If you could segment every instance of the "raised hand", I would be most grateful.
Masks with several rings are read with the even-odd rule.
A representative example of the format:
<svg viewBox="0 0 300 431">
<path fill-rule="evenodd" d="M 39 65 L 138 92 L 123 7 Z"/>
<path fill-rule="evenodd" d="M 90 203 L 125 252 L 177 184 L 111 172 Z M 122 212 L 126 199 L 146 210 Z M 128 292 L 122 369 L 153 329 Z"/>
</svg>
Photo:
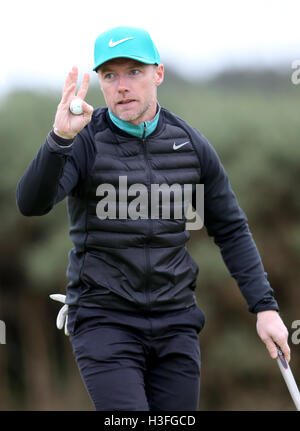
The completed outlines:
<svg viewBox="0 0 300 431">
<path fill-rule="evenodd" d="M 76 92 L 78 77 L 78 67 L 73 67 L 66 79 L 62 94 L 62 98 L 58 106 L 54 123 L 54 132 L 59 136 L 66 138 L 71 138 L 76 136 L 91 120 L 93 111 L 93 107 L 88 104 L 84 101 L 89 87 L 90 77 L 88 73 L 84 74 L 80 87 L 76 96 Z M 79 115 L 72 114 L 69 108 L 71 101 L 76 98 L 79 98 L 83 100 L 82 105 L 83 113 Z"/>
</svg>

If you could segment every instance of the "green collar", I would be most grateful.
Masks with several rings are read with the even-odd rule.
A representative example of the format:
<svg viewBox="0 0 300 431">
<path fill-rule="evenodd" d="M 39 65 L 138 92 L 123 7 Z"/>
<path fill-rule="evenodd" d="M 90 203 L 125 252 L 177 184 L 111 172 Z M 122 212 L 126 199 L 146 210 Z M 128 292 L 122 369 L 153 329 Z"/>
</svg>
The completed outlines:
<svg viewBox="0 0 300 431">
<path fill-rule="evenodd" d="M 160 111 L 160 107 L 159 105 L 158 110 L 158 111 L 156 115 L 153 120 L 140 123 L 136 125 L 122 120 L 116 116 L 108 109 L 109 114 L 112 121 L 117 127 L 126 132 L 132 135 L 140 138 L 145 137 L 146 137 L 152 133 L 156 128 L 158 123 Z M 144 133 L 144 129 L 145 131 L 145 136 Z"/>
</svg>

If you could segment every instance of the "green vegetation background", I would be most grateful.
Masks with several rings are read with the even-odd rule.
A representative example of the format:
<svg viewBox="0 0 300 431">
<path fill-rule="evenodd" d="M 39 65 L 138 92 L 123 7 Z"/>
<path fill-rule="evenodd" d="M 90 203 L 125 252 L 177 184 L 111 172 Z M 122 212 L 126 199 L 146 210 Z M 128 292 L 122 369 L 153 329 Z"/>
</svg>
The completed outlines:
<svg viewBox="0 0 300 431">
<path fill-rule="evenodd" d="M 0 100 L 0 140 L 1 146 L 0 169 L 1 222 L 0 227 L 0 319 L 6 323 L 6 344 L 0 345 L 0 410 L 94 410 L 76 368 L 68 338 L 54 326 L 60 305 L 49 300 L 49 293 L 65 293 L 66 280 L 67 254 L 72 245 L 68 235 L 68 220 L 65 201 L 61 202 L 47 216 L 26 218 L 18 212 L 15 200 L 16 185 L 28 165 L 38 150 L 52 126 L 60 92 L 45 88 L 38 90 L 14 90 Z M 241 206 L 247 214 L 250 227 L 261 254 L 265 268 L 280 305 L 280 314 L 292 335 L 291 322 L 300 319 L 300 267 L 299 263 L 300 243 L 300 141 L 299 137 L 300 87 L 292 84 L 289 73 L 276 73 L 269 71 L 228 71 L 209 81 L 185 81 L 169 70 L 159 92 L 160 103 L 200 130 L 211 142 L 221 157 Z M 192 232 L 188 248 L 200 267 L 197 291 L 198 303 L 206 315 L 206 325 L 199 337 L 202 359 L 200 410 L 295 410 L 275 360 L 270 358 L 256 333 L 255 315 L 249 313 L 245 302 L 235 282 L 230 276 L 213 241 L 203 230 Z M 297 381 L 300 385 L 300 345 L 293 345 L 290 340 L 292 351 L 291 366 Z M 90 87 L 86 100 L 95 107 L 105 106 L 99 87 Z"/>
</svg>

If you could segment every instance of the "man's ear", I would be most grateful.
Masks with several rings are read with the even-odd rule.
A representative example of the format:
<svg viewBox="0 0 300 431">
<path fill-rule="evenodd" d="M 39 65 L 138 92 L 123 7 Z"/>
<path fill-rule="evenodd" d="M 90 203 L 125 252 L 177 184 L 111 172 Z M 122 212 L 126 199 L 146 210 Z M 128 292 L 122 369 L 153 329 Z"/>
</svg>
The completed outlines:
<svg viewBox="0 0 300 431">
<path fill-rule="evenodd" d="M 158 64 L 160 65 L 156 66 L 155 73 L 155 82 L 156 86 L 158 86 L 163 82 L 164 78 L 164 65 L 162 64 Z"/>
</svg>

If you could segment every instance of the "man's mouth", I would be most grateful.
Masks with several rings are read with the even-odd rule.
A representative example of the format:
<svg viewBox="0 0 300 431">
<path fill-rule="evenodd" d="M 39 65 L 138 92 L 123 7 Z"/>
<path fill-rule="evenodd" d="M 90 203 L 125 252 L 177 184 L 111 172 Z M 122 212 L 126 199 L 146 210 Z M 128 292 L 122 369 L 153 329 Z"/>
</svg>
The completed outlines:
<svg viewBox="0 0 300 431">
<path fill-rule="evenodd" d="M 134 100 L 136 99 L 123 99 L 121 100 L 116 104 L 121 105 L 128 105 L 136 101 Z"/>
</svg>

